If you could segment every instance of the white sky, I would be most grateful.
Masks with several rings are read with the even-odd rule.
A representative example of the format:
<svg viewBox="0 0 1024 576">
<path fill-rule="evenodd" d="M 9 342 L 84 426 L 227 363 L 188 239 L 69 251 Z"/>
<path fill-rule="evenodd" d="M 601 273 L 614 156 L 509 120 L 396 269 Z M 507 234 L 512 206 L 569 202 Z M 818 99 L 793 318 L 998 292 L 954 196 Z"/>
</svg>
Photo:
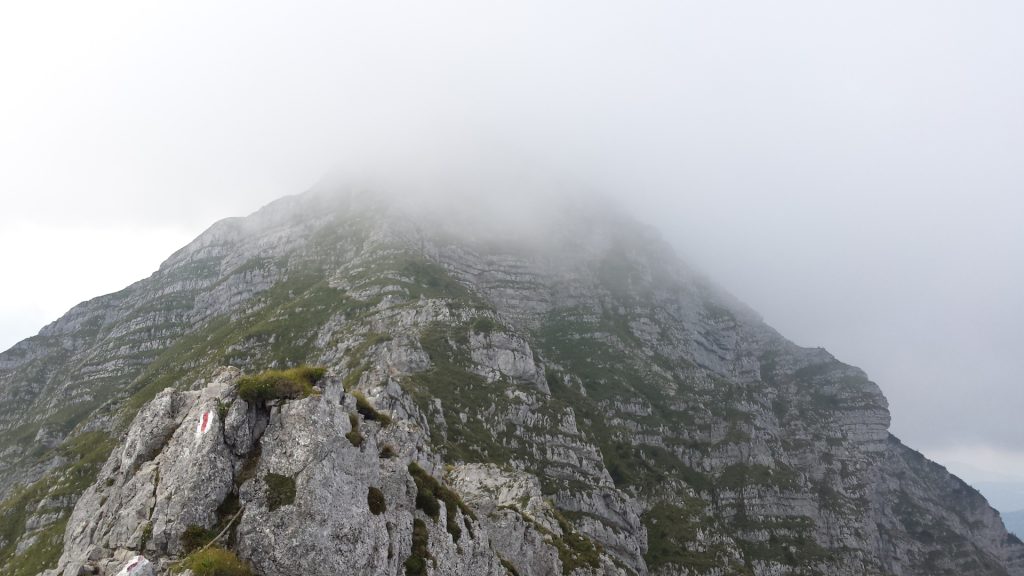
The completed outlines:
<svg viewBox="0 0 1024 576">
<path fill-rule="evenodd" d="M 167 256 L 218 218 L 248 213 L 277 197 L 302 191 L 333 167 L 391 171 L 464 170 L 469 163 L 537 166 L 619 198 L 640 217 L 657 225 L 685 257 L 765 315 L 767 321 L 800 344 L 825 346 L 841 359 L 865 368 L 891 399 L 894 433 L 974 483 L 1024 487 L 1024 431 L 1019 415 L 1024 404 L 1024 161 L 1024 3 L 1009 1 L 557 2 L 62 2 L 9 0 L 0 5 L 0 242 L 7 275 L 0 285 L 0 349 L 29 335 L 76 303 L 148 276 Z M 1020 505 L 992 491 L 998 507 Z"/>
</svg>

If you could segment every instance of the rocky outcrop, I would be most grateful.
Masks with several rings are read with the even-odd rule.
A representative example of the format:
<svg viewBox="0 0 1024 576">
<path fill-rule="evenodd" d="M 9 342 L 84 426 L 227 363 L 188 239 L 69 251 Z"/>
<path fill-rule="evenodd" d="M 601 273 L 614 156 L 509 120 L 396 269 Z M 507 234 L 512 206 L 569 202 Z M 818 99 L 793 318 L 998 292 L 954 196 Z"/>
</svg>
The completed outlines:
<svg viewBox="0 0 1024 576">
<path fill-rule="evenodd" d="M 529 237 L 495 241 L 435 218 L 361 196 L 307 195 L 277 202 L 249 218 L 223 221 L 170 258 L 154 276 L 117 293 L 82 304 L 43 332 L 0 356 L 0 486 L 4 486 L 0 571 L 26 574 L 55 566 L 58 574 L 115 574 L 140 553 L 162 574 L 200 539 L 218 540 L 264 576 L 303 573 L 542 575 L 834 575 L 845 576 L 1024 575 L 1024 548 L 977 492 L 892 438 L 886 399 L 862 371 L 839 362 L 824 350 L 799 348 L 765 325 L 758 315 L 688 269 L 649 230 L 599 209 L 575 215 L 551 211 Z M 310 397 L 248 404 L 234 392 L 238 375 L 305 363 L 326 367 L 328 378 Z"/>
</svg>

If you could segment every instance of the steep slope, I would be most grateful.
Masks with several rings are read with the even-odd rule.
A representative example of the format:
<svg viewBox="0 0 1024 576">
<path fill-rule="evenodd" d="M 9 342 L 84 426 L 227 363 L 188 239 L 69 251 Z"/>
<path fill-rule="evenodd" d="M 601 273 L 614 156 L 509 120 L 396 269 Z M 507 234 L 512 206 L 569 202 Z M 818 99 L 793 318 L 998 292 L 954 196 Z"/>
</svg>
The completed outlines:
<svg viewBox="0 0 1024 576">
<path fill-rule="evenodd" d="M 209 530 L 223 520 L 215 511 L 231 497 L 243 504 L 233 547 L 262 574 L 329 573 L 365 552 L 382 560 L 358 565 L 364 574 L 401 574 L 417 549 L 417 519 L 429 533 L 425 546 L 436 574 L 738 574 L 1024 574 L 1024 548 L 978 493 L 891 437 L 885 398 L 860 370 L 840 363 L 823 350 L 798 348 L 764 324 L 757 315 L 690 271 L 650 231 L 600 209 L 539 214 L 525 233 L 504 235 L 487 220 L 456 223 L 363 195 L 304 195 L 277 202 L 248 218 L 222 221 L 170 258 L 155 275 L 118 293 L 81 304 L 41 333 L 0 356 L 0 485 L 5 488 L 0 553 L 4 574 L 35 574 L 62 554 L 65 575 L 85 564 L 106 570 L 138 550 L 166 565 L 181 554 L 184 525 L 151 503 L 143 514 L 125 514 L 122 502 L 148 502 L 145 472 L 186 452 L 200 464 L 208 460 L 183 448 L 197 410 L 215 400 L 232 407 L 219 420 L 217 493 L 195 503 L 190 522 Z M 219 365 L 232 365 L 248 373 L 304 363 L 326 366 L 329 374 L 321 397 L 244 408 L 250 444 L 242 450 L 228 430 L 230 415 L 243 409 L 225 372 L 204 386 Z M 413 461 L 461 495 L 466 511 L 433 522 L 417 504 Z M 389 510 L 381 521 L 363 509 L 354 520 L 312 513 L 331 502 L 354 510 L 352 484 L 380 487 Z M 134 415 L 145 405 L 144 414 L 162 409 L 171 440 L 128 458 L 143 425 Z M 291 505 L 271 510 L 259 488 L 269 473 L 292 478 L 299 491 Z M 395 422 L 387 427 L 348 417 L 356 390 Z M 161 476 L 156 492 L 189 493 L 183 478 Z M 263 452 L 253 478 L 241 474 L 253 445 Z M 358 420 L 363 441 L 344 440 Z M 175 397 L 166 387 L 198 391 Z"/>
</svg>

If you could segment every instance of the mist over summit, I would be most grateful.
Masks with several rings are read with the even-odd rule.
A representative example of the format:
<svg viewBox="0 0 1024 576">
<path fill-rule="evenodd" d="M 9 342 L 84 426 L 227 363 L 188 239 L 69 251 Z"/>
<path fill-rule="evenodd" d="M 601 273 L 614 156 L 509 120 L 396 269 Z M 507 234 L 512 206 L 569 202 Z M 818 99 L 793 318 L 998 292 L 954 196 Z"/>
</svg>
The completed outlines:
<svg viewBox="0 0 1024 576">
<path fill-rule="evenodd" d="M 819 348 L 798 347 L 766 324 L 756 312 L 683 263 L 660 236 L 610 203 L 548 193 L 558 186 L 495 200 L 438 187 L 444 194 L 396 195 L 325 184 L 314 191 L 277 200 L 249 217 L 221 220 L 165 261 L 157 272 L 121 291 L 85 302 L 0 356 L 0 507 L 5 521 L 0 543 L 2 569 L 13 574 L 115 574 L 141 554 L 156 574 L 216 559 L 260 575 L 359 573 L 369 575 L 466 574 L 669 575 L 694 574 L 1023 574 L 1024 548 L 978 492 L 890 435 L 888 402 L 867 375 Z"/>
</svg>

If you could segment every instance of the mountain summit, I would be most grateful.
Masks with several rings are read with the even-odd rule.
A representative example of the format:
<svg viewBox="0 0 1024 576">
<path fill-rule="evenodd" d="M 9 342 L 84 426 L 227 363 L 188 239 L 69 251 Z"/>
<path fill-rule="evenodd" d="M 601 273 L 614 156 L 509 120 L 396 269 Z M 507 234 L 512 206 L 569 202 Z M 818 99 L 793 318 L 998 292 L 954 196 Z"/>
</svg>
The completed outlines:
<svg viewBox="0 0 1024 576">
<path fill-rule="evenodd" d="M 310 193 L 277 201 L 247 218 L 222 220 L 168 259 L 152 277 L 83 304 L 0 356 L 0 571 L 3 575 L 154 573 L 305 575 L 824 575 L 1024 575 L 1024 547 L 976 491 L 891 436 L 886 399 L 861 370 L 842 363 L 823 350 L 797 347 L 717 286 L 687 268 L 653 232 L 608 209 L 571 204 L 503 219 L 499 210 L 412 206 L 366 194 Z"/>
</svg>

